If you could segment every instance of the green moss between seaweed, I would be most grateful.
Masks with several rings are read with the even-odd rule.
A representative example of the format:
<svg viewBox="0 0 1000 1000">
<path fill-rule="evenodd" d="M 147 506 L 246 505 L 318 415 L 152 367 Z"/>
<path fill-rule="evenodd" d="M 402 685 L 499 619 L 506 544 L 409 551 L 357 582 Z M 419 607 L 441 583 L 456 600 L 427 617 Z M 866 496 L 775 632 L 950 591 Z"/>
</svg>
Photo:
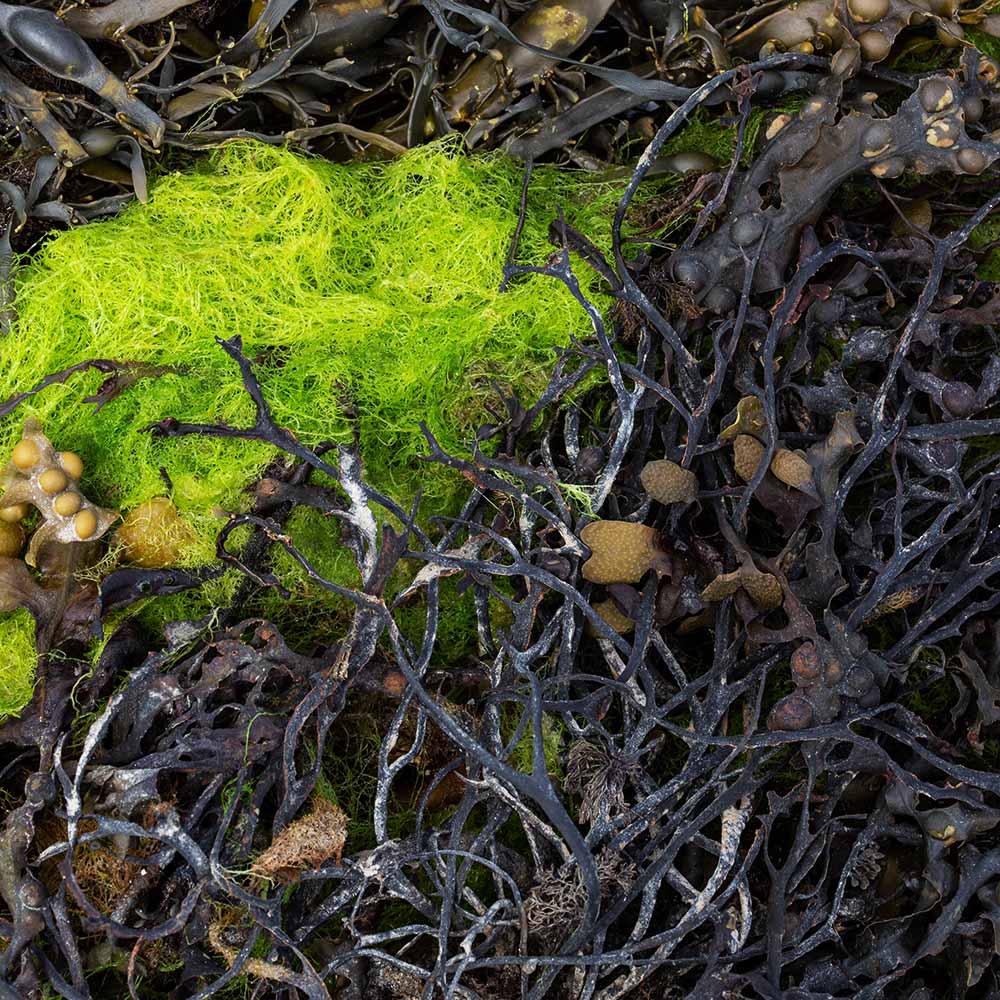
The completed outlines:
<svg viewBox="0 0 1000 1000">
<path fill-rule="evenodd" d="M 969 240 L 969 245 L 974 249 L 980 250 L 1000 240 L 1000 221 L 991 218 L 986 220 L 973 230 Z M 985 252 L 975 269 L 978 277 L 985 281 L 1000 281 L 1000 249 L 992 247 Z"/>
<path fill-rule="evenodd" d="M 1000 39 L 993 36 L 978 28 L 966 26 L 965 31 L 966 40 L 986 56 L 995 60 L 1000 60 Z M 995 11 L 1000 9 L 1000 4 L 991 4 L 988 9 Z"/>
<path fill-rule="evenodd" d="M 0 640 L 2 647 L 0 658 L 0 721 L 10 715 L 18 713 L 32 696 L 35 656 L 34 622 L 27 610 L 19 610 L 0 621 Z"/>
<path fill-rule="evenodd" d="M 674 136 L 667 140 L 661 151 L 661 157 L 690 152 L 703 153 L 712 157 L 721 165 L 731 161 L 736 147 L 738 128 L 737 124 L 723 125 L 706 110 L 700 108 L 691 117 L 688 123 Z M 784 96 L 779 103 L 766 109 L 757 107 L 751 111 L 745 130 L 741 163 L 747 166 L 755 156 L 766 120 L 779 112 L 794 113 L 804 105 L 806 98 L 804 94 L 792 93 Z"/>
<path fill-rule="evenodd" d="M 348 443 L 357 428 L 367 480 L 407 506 L 420 490 L 425 514 L 451 513 L 464 483 L 454 472 L 417 461 L 427 448 L 417 423 L 424 419 L 447 448 L 462 451 L 485 419 L 491 379 L 529 396 L 543 384 L 555 347 L 588 330 L 588 319 L 561 284 L 537 275 L 499 292 L 500 275 L 516 220 L 522 174 L 520 165 L 499 157 L 463 158 L 451 142 L 424 147 L 390 163 L 339 166 L 259 144 L 237 143 L 220 150 L 193 172 L 164 176 L 154 185 L 148 205 L 133 204 L 116 220 L 82 226 L 53 238 L 18 272 L 16 327 L 0 344 L 0 399 L 25 390 L 52 372 L 93 357 L 181 366 L 184 370 L 145 381 L 97 411 L 83 401 L 99 387 L 102 375 L 86 372 L 41 392 L 0 425 L 0 452 L 11 449 L 26 415 L 36 415 L 56 445 L 84 456 L 87 494 L 103 505 L 126 510 L 165 491 L 163 469 L 173 484 L 171 497 L 198 537 L 184 560 L 191 564 L 212 561 L 220 511 L 247 507 L 246 487 L 274 455 L 264 443 L 210 438 L 155 439 L 142 428 L 167 416 L 194 422 L 252 423 L 253 412 L 234 365 L 214 339 L 242 335 L 277 421 L 311 446 L 328 439 Z M 540 264 L 551 251 L 546 228 L 561 208 L 570 222 L 600 241 L 619 190 L 586 176 L 539 168 L 532 179 L 520 259 Z M 14 712 L 30 691 L 25 616 L 0 622 L 0 639 L 12 677 L 0 714 Z M 150 603 L 141 612 L 151 627 L 175 617 L 203 613 L 232 594 L 228 578 L 206 591 Z M 352 572 L 339 545 L 339 526 L 315 518 L 304 543 L 307 553 L 349 583 Z M 582 265 L 577 269 L 585 293 L 604 306 L 596 278 Z M 296 594 L 303 609 L 312 593 L 299 576 Z"/>
<path fill-rule="evenodd" d="M 549 716 L 544 716 L 542 722 L 542 747 L 548 775 L 561 781 L 564 776 L 564 763 L 561 752 L 562 744 L 566 729 L 562 722 Z M 520 737 L 509 758 L 510 765 L 523 773 L 532 774 L 534 765 L 534 727 L 532 722 L 528 721 L 523 730 Z M 525 708 L 505 705 L 501 719 L 501 734 L 505 741 L 512 739 L 516 732 Z"/>
</svg>

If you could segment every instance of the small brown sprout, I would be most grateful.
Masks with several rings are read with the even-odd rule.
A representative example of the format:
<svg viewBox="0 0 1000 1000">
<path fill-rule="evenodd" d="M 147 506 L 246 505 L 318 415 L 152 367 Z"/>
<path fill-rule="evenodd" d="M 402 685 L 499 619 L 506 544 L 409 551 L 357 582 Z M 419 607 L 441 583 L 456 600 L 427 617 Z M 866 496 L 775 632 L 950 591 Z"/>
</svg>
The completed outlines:
<svg viewBox="0 0 1000 1000">
<path fill-rule="evenodd" d="M 734 461 L 734 467 L 737 474 L 743 481 L 748 482 L 752 480 L 759 467 L 765 451 L 764 446 L 755 438 L 747 434 L 738 435 L 733 443 Z"/>
<path fill-rule="evenodd" d="M 82 505 L 82 499 L 79 493 L 71 491 L 66 491 L 55 498 L 53 505 L 54 512 L 63 517 L 69 517 L 77 513 Z"/>
<path fill-rule="evenodd" d="M 647 463 L 640 474 L 640 480 L 645 490 L 652 498 L 665 505 L 677 503 L 690 503 L 696 498 L 699 486 L 698 479 L 694 473 L 669 460 L 655 460 Z"/>
<path fill-rule="evenodd" d="M 70 478 L 77 480 L 81 478 L 84 468 L 83 462 L 79 456 L 72 452 L 59 452 L 58 456 L 60 464 Z"/>
<path fill-rule="evenodd" d="M 34 467 L 39 461 L 41 457 L 40 449 L 34 441 L 24 438 L 14 448 L 12 454 L 12 460 L 14 465 L 21 471 L 26 471 Z"/>
<path fill-rule="evenodd" d="M 79 539 L 84 540 L 90 539 L 96 533 L 98 525 L 97 519 L 93 511 L 87 509 L 79 512 L 74 519 L 74 529 Z"/>
<path fill-rule="evenodd" d="M 38 484 L 42 491 L 50 496 L 60 493 L 66 488 L 68 480 L 66 475 L 61 469 L 55 468 L 50 468 L 43 472 L 38 478 Z"/>
<path fill-rule="evenodd" d="M 813 485 L 812 474 L 812 468 L 808 462 L 797 453 L 787 449 L 779 448 L 773 457 L 770 468 L 775 477 L 790 487 L 801 490 L 811 490 Z"/>
<path fill-rule="evenodd" d="M 634 629 L 634 622 L 620 611 L 613 600 L 609 599 L 592 604 L 593 609 L 608 625 L 614 631 L 619 634 L 626 634 Z"/>
<path fill-rule="evenodd" d="M 23 503 L 18 503 L 7 507 L 0 508 L 0 522 L 13 523 L 19 522 L 27 516 L 30 510 L 29 504 Z"/>
<path fill-rule="evenodd" d="M 651 567 L 661 553 L 657 543 L 658 535 L 654 528 L 645 525 L 615 520 L 594 521 L 585 526 L 580 533 L 580 538 L 591 550 L 591 557 L 583 564 L 582 575 L 588 581 L 601 584 L 638 582 Z"/>
<path fill-rule="evenodd" d="M 168 497 L 154 497 L 139 505 L 126 516 L 117 533 L 118 540 L 124 545 L 126 558 L 132 563 L 145 568 L 161 568 L 176 565 L 195 538 L 193 530 Z"/>
<path fill-rule="evenodd" d="M 0 523 L 0 556 L 10 558 L 18 557 L 23 547 L 25 537 L 23 530 L 19 524 L 4 521 Z"/>
</svg>

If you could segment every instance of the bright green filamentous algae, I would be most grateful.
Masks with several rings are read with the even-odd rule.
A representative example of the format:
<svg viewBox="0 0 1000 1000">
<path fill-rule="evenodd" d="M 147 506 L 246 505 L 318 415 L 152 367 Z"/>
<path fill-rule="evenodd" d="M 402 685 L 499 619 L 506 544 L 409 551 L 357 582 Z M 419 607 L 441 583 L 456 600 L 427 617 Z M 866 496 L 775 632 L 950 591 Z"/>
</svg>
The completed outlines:
<svg viewBox="0 0 1000 1000">
<path fill-rule="evenodd" d="M 103 376 L 88 372 L 47 388 L 0 424 L 0 452 L 9 453 L 25 417 L 35 414 L 56 446 L 80 454 L 86 463 L 84 487 L 95 502 L 124 511 L 165 491 L 163 468 L 173 485 L 171 498 L 197 534 L 185 563 L 212 561 L 220 512 L 247 507 L 246 488 L 275 454 L 269 444 L 208 438 L 156 439 L 142 428 L 169 415 L 186 421 L 250 425 L 254 413 L 235 366 L 214 341 L 239 334 L 257 369 L 276 420 L 310 446 L 325 440 L 349 442 L 357 428 L 367 481 L 408 507 L 420 490 L 423 516 L 452 512 L 463 482 L 453 472 L 416 461 L 427 449 L 417 423 L 423 418 L 446 448 L 465 452 L 475 428 L 485 420 L 490 380 L 514 386 L 528 399 L 544 383 L 554 348 L 589 330 L 589 321 L 567 290 L 555 280 L 535 275 L 500 292 L 501 273 L 517 218 L 523 168 L 504 159 L 462 157 L 454 144 L 434 144 L 390 163 L 339 166 L 264 145 L 240 143 L 222 149 L 192 172 L 165 176 L 153 188 L 148 205 L 134 204 L 115 220 L 85 225 L 52 238 L 18 273 L 15 329 L 0 342 L 0 399 L 34 386 L 47 374 L 93 357 L 181 366 L 184 372 L 146 380 L 97 411 L 83 400 L 96 390 Z M 546 229 L 561 208 L 573 225 L 599 241 L 606 237 L 619 190 L 567 172 L 538 168 L 533 175 L 519 259 L 538 264 L 552 251 Z M 30 690 L 23 653 L 30 648 L 30 622 L 23 613 L 0 620 L 0 644 L 12 678 L 0 677 L 0 715 L 18 710 Z M 157 602 L 162 617 L 205 610 L 225 598 L 220 586 L 206 594 Z M 339 563 L 336 526 L 315 522 L 302 531 L 326 539 L 325 552 L 309 552 L 330 568 Z M 581 263 L 576 268 L 585 294 L 605 306 L 593 274 Z"/>
</svg>

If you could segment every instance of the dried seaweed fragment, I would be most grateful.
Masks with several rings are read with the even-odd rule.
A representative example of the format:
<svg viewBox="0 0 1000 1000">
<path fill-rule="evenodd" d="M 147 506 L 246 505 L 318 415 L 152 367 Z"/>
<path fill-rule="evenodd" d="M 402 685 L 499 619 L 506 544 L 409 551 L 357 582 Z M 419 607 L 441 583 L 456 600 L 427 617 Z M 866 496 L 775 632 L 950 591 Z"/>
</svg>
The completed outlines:
<svg viewBox="0 0 1000 1000">
<path fill-rule="evenodd" d="M 525 900 L 524 911 L 527 923 L 532 933 L 543 938 L 558 936 L 560 931 L 578 918 L 586 902 L 585 889 L 573 863 L 567 863 L 557 870 L 544 872 Z M 610 851 L 606 851 L 597 858 L 598 877 L 602 893 L 608 896 L 635 881 L 636 869 L 625 857 Z"/>
<path fill-rule="evenodd" d="M 812 467 L 806 459 L 800 454 L 785 448 L 778 448 L 772 460 L 769 468 L 776 478 L 787 485 L 804 492 L 815 495 L 815 490 L 812 478 Z"/>
<path fill-rule="evenodd" d="M 300 55 L 304 58 L 332 59 L 373 46 L 393 27 L 398 17 L 395 4 L 381 0 L 320 0 L 311 5 L 310 9 L 292 18 L 288 24 L 289 37 L 294 43 L 308 37 L 309 42 Z M 265 4 L 255 2 L 251 8 L 249 21 L 253 25 Z"/>
<path fill-rule="evenodd" d="M 95 507 L 80 493 L 78 480 L 83 471 L 82 463 L 76 454 L 65 452 L 57 453 L 34 420 L 25 422 L 22 438 L 14 448 L 8 465 L 3 474 L 6 490 L 0 501 L 0 506 L 23 516 L 26 505 L 31 504 L 42 513 L 43 523 L 34 533 L 26 560 L 32 566 L 38 550 L 46 541 L 76 542 L 97 540 L 117 517 L 116 513 Z"/>
<path fill-rule="evenodd" d="M 596 602 L 592 605 L 593 609 L 606 623 L 616 633 L 624 635 L 632 631 L 635 626 L 634 621 L 622 612 L 613 599 L 607 599 L 603 601 Z"/>
<path fill-rule="evenodd" d="M 735 473 L 745 482 L 750 482 L 754 477 L 764 456 L 765 450 L 764 445 L 755 438 L 747 434 L 739 434 L 733 442 L 733 457 Z"/>
<path fill-rule="evenodd" d="M 764 433 L 766 427 L 761 400 L 755 396 L 744 396 L 738 403 L 733 421 L 720 431 L 719 440 L 723 442 L 733 441 L 738 435 L 748 435 L 760 438 Z"/>
<path fill-rule="evenodd" d="M 83 6 L 68 9 L 61 20 L 82 37 L 95 39 L 106 38 L 116 40 L 141 25 L 148 24 L 170 15 L 184 7 L 194 4 L 199 0 L 114 0 L 101 7 Z"/>
<path fill-rule="evenodd" d="M 663 504 L 690 503 L 696 498 L 698 490 L 698 478 L 693 472 L 667 460 L 655 460 L 647 463 L 640 474 L 640 479 L 645 490 L 654 499 Z"/>
<path fill-rule="evenodd" d="M 331 859 L 339 862 L 347 837 L 347 816 L 340 807 L 326 799 L 317 797 L 310 811 L 292 822 L 275 837 L 271 844 L 252 864 L 251 871 L 256 876 L 288 881 L 301 871 L 318 867 Z"/>
<path fill-rule="evenodd" d="M 815 724 L 828 724 L 838 717 L 845 703 L 862 708 L 871 708 L 879 703 L 881 695 L 880 685 L 888 676 L 885 666 L 878 657 L 870 653 L 862 637 L 850 631 L 828 613 L 826 620 L 830 640 L 818 636 L 798 646 L 791 655 L 790 664 L 791 679 L 797 688 L 796 693 L 786 696 L 775 705 L 768 718 L 768 727 L 773 730 L 793 730 Z"/>
<path fill-rule="evenodd" d="M 645 525 L 613 520 L 591 522 L 580 531 L 580 538 L 591 550 L 591 556 L 583 565 L 581 572 L 585 579 L 598 584 L 638 582 L 663 554 L 658 544 L 658 534 L 654 528 Z"/>
<path fill-rule="evenodd" d="M 734 571 L 717 575 L 701 592 L 701 599 L 710 603 L 715 603 L 733 595 L 742 588 L 750 598 L 755 606 L 762 611 L 770 611 L 781 606 L 783 599 L 783 591 L 780 581 L 771 573 L 759 571 L 749 556 L 744 556 L 742 566 Z"/>
</svg>

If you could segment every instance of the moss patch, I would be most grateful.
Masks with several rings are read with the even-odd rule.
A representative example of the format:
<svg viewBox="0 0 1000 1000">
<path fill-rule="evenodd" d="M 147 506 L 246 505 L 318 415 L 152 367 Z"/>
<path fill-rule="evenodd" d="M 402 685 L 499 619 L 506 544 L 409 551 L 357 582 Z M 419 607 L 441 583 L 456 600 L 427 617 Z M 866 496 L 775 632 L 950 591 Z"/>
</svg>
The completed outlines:
<svg viewBox="0 0 1000 1000">
<path fill-rule="evenodd" d="M 348 443 L 357 427 L 368 480 L 407 506 L 420 488 L 428 515 L 450 511 L 463 484 L 454 473 L 416 461 L 427 450 L 416 423 L 424 418 L 447 448 L 462 450 L 486 415 L 491 378 L 531 394 L 545 379 L 553 348 L 588 330 L 588 321 L 567 291 L 554 280 L 533 276 L 501 294 L 498 285 L 516 219 L 522 174 L 520 166 L 498 157 L 467 159 L 450 143 L 421 148 L 394 162 L 340 167 L 252 142 L 225 147 L 191 173 L 165 176 L 154 185 L 148 205 L 133 205 L 115 220 L 83 226 L 53 238 L 19 271 L 16 329 L 0 343 L 0 399 L 25 390 L 53 371 L 96 357 L 184 366 L 185 372 L 147 380 L 96 412 L 83 399 L 97 390 L 102 376 L 87 372 L 43 391 L 0 425 L 0 451 L 10 451 L 26 415 L 35 414 L 56 446 L 81 454 L 86 464 L 83 484 L 96 503 L 125 510 L 164 492 L 163 468 L 173 484 L 172 499 L 196 534 L 184 562 L 211 561 L 220 512 L 246 506 L 244 490 L 274 454 L 268 444 L 197 437 L 157 441 L 141 428 L 163 418 L 248 425 L 253 411 L 234 367 L 214 339 L 241 334 L 278 420 L 309 445 L 330 439 Z M 561 207 L 573 224 L 597 239 L 607 232 L 617 189 L 583 176 L 539 168 L 532 179 L 520 259 L 540 264 L 548 253 L 547 226 Z M 0 642 L 6 650 L 23 631 L 19 618 L 0 623 Z M 596 279 L 581 265 L 578 269 L 584 291 L 602 303 Z M 336 563 L 336 527 L 320 537 Z M 204 597 L 179 601 L 191 612 Z M 164 613 L 177 611 L 177 600 L 161 603 Z"/>
<path fill-rule="evenodd" d="M 976 48 L 984 55 L 995 60 L 1000 59 L 1000 39 L 993 36 L 978 28 L 966 26 L 965 31 L 966 40 Z M 1000 4 L 990 4 L 987 8 L 987 12 L 996 12 Z"/>
<path fill-rule="evenodd" d="M 969 245 L 975 249 L 981 249 L 1000 240 L 1000 220 L 989 218 L 973 230 L 969 240 Z M 987 251 L 980 261 L 976 269 L 977 276 L 986 281 L 1000 281 L 1000 248 L 994 247 Z"/>
<path fill-rule="evenodd" d="M 723 125 L 705 109 L 698 109 L 676 135 L 667 140 L 661 151 L 661 157 L 689 152 L 698 152 L 711 156 L 721 165 L 731 162 L 737 144 L 738 124 Z M 769 108 L 752 108 L 745 130 L 741 163 L 746 167 L 753 159 L 759 146 L 765 121 L 779 112 L 794 113 L 805 104 L 806 96 L 798 93 L 791 93 L 783 96 L 781 101 Z"/>
<path fill-rule="evenodd" d="M 27 610 L 21 610 L 5 617 L 0 624 L 0 640 L 2 651 L 0 658 L 0 723 L 8 716 L 17 714 L 31 698 L 33 687 L 33 670 L 35 658 L 34 622 Z"/>
</svg>

